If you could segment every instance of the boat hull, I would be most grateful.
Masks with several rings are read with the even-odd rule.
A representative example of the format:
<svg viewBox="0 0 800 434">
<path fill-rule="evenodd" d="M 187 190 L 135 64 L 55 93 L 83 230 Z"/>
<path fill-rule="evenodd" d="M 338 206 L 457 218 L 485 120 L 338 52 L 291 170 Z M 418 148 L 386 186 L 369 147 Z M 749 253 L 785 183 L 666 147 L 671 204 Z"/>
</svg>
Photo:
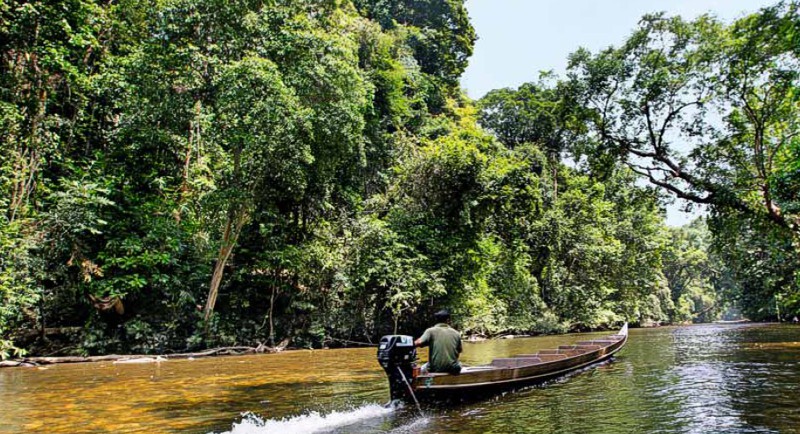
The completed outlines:
<svg viewBox="0 0 800 434">
<path fill-rule="evenodd" d="M 627 324 L 618 334 L 598 340 L 562 346 L 555 350 L 543 350 L 535 354 L 523 355 L 502 359 L 495 359 L 491 365 L 466 368 L 458 375 L 438 373 L 417 375 L 411 384 L 418 399 L 460 397 L 480 395 L 504 389 L 510 389 L 540 383 L 607 360 L 623 348 L 627 341 Z"/>
</svg>

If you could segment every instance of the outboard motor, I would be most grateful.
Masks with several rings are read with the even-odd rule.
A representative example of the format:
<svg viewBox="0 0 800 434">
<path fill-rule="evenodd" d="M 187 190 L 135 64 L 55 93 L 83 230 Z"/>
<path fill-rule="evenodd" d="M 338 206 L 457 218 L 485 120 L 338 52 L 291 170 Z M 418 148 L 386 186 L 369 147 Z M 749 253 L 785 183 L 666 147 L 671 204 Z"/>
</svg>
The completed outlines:
<svg viewBox="0 0 800 434">
<path fill-rule="evenodd" d="M 409 388 L 414 377 L 414 373 L 416 366 L 416 349 L 411 336 L 403 335 L 388 335 L 381 338 L 377 354 L 378 361 L 387 374 L 389 380 L 391 400 L 402 399 L 409 397 L 410 393 Z"/>
</svg>

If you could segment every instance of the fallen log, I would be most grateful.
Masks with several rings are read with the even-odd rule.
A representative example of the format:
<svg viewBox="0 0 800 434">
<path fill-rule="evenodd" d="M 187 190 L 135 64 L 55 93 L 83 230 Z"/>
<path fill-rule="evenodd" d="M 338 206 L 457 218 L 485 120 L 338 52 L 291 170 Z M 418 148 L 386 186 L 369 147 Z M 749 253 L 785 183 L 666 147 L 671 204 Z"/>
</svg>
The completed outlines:
<svg viewBox="0 0 800 434">
<path fill-rule="evenodd" d="M 13 367 L 34 366 L 65 363 L 79 363 L 111 361 L 115 363 L 149 363 L 154 362 L 158 363 L 172 359 L 184 359 L 231 355 L 241 355 L 261 353 L 276 353 L 285 350 L 290 342 L 288 338 L 275 347 L 269 347 L 262 344 L 256 347 L 239 346 L 215 348 L 199 352 L 152 355 L 119 355 L 85 356 L 39 357 L 26 357 L 12 360 L 0 361 L 0 367 Z"/>
<path fill-rule="evenodd" d="M 145 357 L 149 357 L 147 356 L 103 355 L 105 356 L 72 356 L 50 357 L 26 357 L 16 360 L 16 361 L 24 363 L 31 363 L 37 365 L 42 365 L 60 363 L 78 363 L 89 362 L 112 361 L 126 358 Z"/>
<path fill-rule="evenodd" d="M 153 357 L 137 358 L 121 360 L 114 361 L 113 364 L 139 364 L 156 363 L 160 363 L 168 359 L 158 356 L 154 358 Z"/>
<path fill-rule="evenodd" d="M 37 366 L 37 365 L 31 362 L 15 361 L 0 361 L 0 368 L 3 367 L 33 367 Z"/>
</svg>

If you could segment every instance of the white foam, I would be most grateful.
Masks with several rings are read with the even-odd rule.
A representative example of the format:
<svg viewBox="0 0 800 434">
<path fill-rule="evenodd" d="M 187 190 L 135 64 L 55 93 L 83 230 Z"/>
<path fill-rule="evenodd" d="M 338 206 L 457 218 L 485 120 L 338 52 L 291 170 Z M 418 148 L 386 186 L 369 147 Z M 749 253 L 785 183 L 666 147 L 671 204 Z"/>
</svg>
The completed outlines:
<svg viewBox="0 0 800 434">
<path fill-rule="evenodd" d="M 413 434 L 418 432 L 422 430 L 426 426 L 427 426 L 430 420 L 426 417 L 420 417 L 407 424 L 394 429 L 390 431 L 390 434 Z"/>
<path fill-rule="evenodd" d="M 241 422 L 233 424 L 230 434 L 247 434 L 278 433 L 283 434 L 324 432 L 366 420 L 385 416 L 393 412 L 395 408 L 390 406 L 389 408 L 376 404 L 369 404 L 347 411 L 335 411 L 324 415 L 314 411 L 302 415 L 280 419 L 270 419 L 264 420 L 251 413 L 245 413 Z"/>
</svg>

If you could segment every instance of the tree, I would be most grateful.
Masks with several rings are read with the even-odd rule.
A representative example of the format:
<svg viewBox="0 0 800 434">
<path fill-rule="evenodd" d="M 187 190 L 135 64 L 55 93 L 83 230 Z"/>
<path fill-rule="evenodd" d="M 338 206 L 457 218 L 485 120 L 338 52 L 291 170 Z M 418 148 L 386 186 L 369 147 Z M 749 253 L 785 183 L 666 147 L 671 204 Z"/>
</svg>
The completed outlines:
<svg viewBox="0 0 800 434">
<path fill-rule="evenodd" d="M 605 153 L 619 156 L 629 167 L 669 193 L 692 203 L 709 205 L 768 220 L 798 236 L 800 232 L 797 216 L 784 214 L 774 198 L 777 165 L 800 133 L 797 117 L 798 85 L 797 29 L 800 24 L 797 2 L 778 4 L 726 27 L 707 15 L 689 23 L 678 17 L 667 18 L 662 14 L 645 16 L 634 34 L 618 49 L 611 48 L 595 55 L 579 49 L 570 59 L 570 76 L 583 93 L 583 102 L 594 111 L 593 130 L 599 144 L 596 157 Z"/>
<path fill-rule="evenodd" d="M 543 149 L 550 160 L 554 162 L 560 161 L 562 154 L 568 147 L 579 139 L 579 134 L 582 127 L 579 117 L 580 108 L 575 105 L 567 82 L 560 82 L 553 85 L 545 80 L 550 77 L 546 74 L 539 83 L 525 83 L 515 90 L 508 88 L 492 90 L 477 102 L 480 110 L 479 122 L 481 126 L 494 133 L 502 143 L 511 148 L 527 143 L 537 144 Z"/>
<path fill-rule="evenodd" d="M 223 180 L 219 194 L 224 205 L 225 216 L 221 242 L 209 288 L 209 293 L 204 311 L 204 318 L 207 322 L 214 308 L 224 270 L 243 228 L 249 221 L 258 195 L 273 190 L 303 191 L 303 167 L 311 163 L 312 157 L 309 147 L 302 147 L 307 131 L 303 119 L 306 115 L 289 88 L 284 85 L 276 66 L 268 60 L 256 58 L 246 58 L 224 68 L 215 84 L 220 90 L 215 108 L 217 112 L 214 125 L 216 129 L 215 137 L 230 159 L 227 169 L 227 179 Z"/>
<path fill-rule="evenodd" d="M 727 26 L 706 15 L 691 22 L 661 14 L 644 16 L 636 32 L 619 48 L 610 48 L 595 55 L 581 49 L 570 58 L 570 77 L 582 94 L 582 103 L 593 110 L 592 133 L 596 145 L 589 153 L 589 162 L 602 167 L 617 159 L 666 193 L 694 204 L 708 205 L 712 214 L 709 227 L 714 235 L 713 248 L 723 258 L 735 281 L 745 284 L 733 292 L 735 298 L 750 300 L 743 304 L 757 307 L 748 311 L 761 319 L 767 315 L 762 304 L 779 299 L 793 300 L 800 290 L 796 278 L 800 245 L 800 217 L 797 213 L 794 168 L 799 131 L 800 65 L 799 49 L 800 4 L 795 1 L 778 3 Z M 774 275 L 774 279 L 752 277 Z"/>
<path fill-rule="evenodd" d="M 722 263 L 711 250 L 712 237 L 704 219 L 697 219 L 685 226 L 676 228 L 667 228 L 670 239 L 663 255 L 663 268 L 674 310 L 671 314 L 675 322 L 706 322 L 715 318 L 722 309 L 722 299 L 727 288 L 724 287 L 722 276 L 725 271 Z"/>
<path fill-rule="evenodd" d="M 370 18 L 380 23 L 383 28 L 390 29 L 398 25 L 407 26 L 412 30 L 409 35 L 409 45 L 414 51 L 414 55 L 423 72 L 441 79 L 450 86 L 455 86 L 459 77 L 465 70 L 476 39 L 475 31 L 472 26 L 463 0 L 381 0 L 375 1 L 355 0 L 356 5 Z"/>
<path fill-rule="evenodd" d="M 42 216 L 48 210 L 52 189 L 59 189 L 59 178 L 69 171 L 73 160 L 87 157 L 82 151 L 90 146 L 83 146 L 91 135 L 85 128 L 92 116 L 88 109 L 90 98 L 90 77 L 96 73 L 105 56 L 101 49 L 108 29 L 111 6 L 91 1 L 76 1 L 55 4 L 41 1 L 8 1 L 0 7 L 0 144 L 0 239 L 3 245 L 0 256 L 0 353 L 4 357 L 9 348 L 14 349 L 8 336 L 11 330 L 35 324 L 44 327 L 41 316 L 44 291 L 41 283 L 46 265 L 41 253 L 48 250 L 44 243 L 47 238 Z"/>
<path fill-rule="evenodd" d="M 509 88 L 493 90 L 486 94 L 477 104 L 480 111 L 479 122 L 481 126 L 494 133 L 503 144 L 511 148 L 527 143 L 538 145 L 545 153 L 553 170 L 552 178 L 554 184 L 553 193 L 556 200 L 558 192 L 558 167 L 563 154 L 571 147 L 576 148 L 581 138 L 585 133 L 583 109 L 577 104 L 574 91 L 569 82 L 559 82 L 554 85 L 548 83 L 549 74 L 544 74 L 540 83 L 525 83 L 515 90 Z"/>
</svg>

